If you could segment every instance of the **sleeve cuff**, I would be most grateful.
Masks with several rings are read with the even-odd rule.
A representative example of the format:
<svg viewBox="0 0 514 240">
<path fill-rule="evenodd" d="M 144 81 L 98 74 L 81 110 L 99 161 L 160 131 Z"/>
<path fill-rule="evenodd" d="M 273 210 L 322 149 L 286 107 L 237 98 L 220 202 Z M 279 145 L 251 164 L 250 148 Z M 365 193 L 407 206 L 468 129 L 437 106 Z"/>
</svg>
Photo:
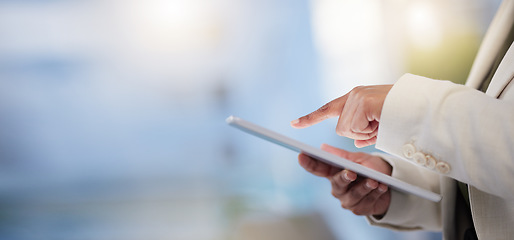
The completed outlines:
<svg viewBox="0 0 514 240">
<path fill-rule="evenodd" d="M 366 216 L 367 220 L 370 225 L 385 227 L 390 229 L 402 231 L 419 230 L 440 230 L 442 224 L 440 216 L 440 204 L 408 194 L 391 189 L 391 201 L 388 210 L 384 216 L 379 219 L 373 216 Z M 373 154 L 380 157 L 393 166 L 392 177 L 403 180 L 408 181 L 407 179 L 413 180 L 412 174 L 418 176 L 425 174 L 431 175 L 422 177 L 422 179 L 436 179 L 431 184 L 421 185 L 421 187 L 428 188 L 432 185 L 432 191 L 439 191 L 438 176 L 432 172 L 424 171 L 411 164 L 405 164 L 402 159 L 399 159 L 387 154 L 377 153 Z M 414 182 L 415 186 L 421 184 Z"/>
</svg>

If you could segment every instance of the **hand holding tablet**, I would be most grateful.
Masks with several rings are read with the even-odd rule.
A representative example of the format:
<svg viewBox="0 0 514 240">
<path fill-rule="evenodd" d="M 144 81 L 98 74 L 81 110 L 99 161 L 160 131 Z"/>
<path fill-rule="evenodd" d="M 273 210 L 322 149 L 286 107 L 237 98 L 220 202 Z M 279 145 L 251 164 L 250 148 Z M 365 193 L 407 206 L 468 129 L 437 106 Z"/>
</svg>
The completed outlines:
<svg viewBox="0 0 514 240">
<path fill-rule="evenodd" d="M 436 202 L 442 200 L 440 195 L 394 178 L 390 176 L 364 166 L 331 153 L 295 140 L 262 127 L 242 119 L 232 116 L 231 116 L 226 119 L 227 123 L 234 127 L 261 138 L 290 149 L 297 152 L 302 153 L 306 155 L 335 167 L 352 171 L 358 174 L 375 180 L 397 190 L 408 193 Z"/>
<path fill-rule="evenodd" d="M 355 172 L 337 167 L 327 164 L 301 153 L 298 157 L 300 165 L 306 170 L 314 175 L 326 178 L 331 184 L 331 192 L 334 197 L 340 201 L 342 208 L 352 211 L 355 215 L 378 216 L 383 216 L 387 211 L 391 202 L 391 192 L 387 185 L 378 182 L 373 179 L 357 175 Z M 320 149 L 388 175 L 392 174 L 392 166 L 388 163 L 378 156 L 369 154 L 362 152 L 351 152 L 325 144 L 323 144 Z"/>
</svg>

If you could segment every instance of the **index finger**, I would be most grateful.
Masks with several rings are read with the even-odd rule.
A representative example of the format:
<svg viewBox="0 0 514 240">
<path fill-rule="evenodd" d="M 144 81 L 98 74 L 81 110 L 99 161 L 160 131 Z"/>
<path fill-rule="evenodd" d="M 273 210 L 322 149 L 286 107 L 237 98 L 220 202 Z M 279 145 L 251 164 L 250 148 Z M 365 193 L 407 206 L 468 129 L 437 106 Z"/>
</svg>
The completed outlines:
<svg viewBox="0 0 514 240">
<path fill-rule="evenodd" d="M 313 125 L 323 121 L 327 119 L 340 116 L 341 114 L 347 99 L 347 95 L 334 99 L 313 112 L 295 120 L 291 121 L 291 126 L 295 128 L 305 128 Z"/>
</svg>

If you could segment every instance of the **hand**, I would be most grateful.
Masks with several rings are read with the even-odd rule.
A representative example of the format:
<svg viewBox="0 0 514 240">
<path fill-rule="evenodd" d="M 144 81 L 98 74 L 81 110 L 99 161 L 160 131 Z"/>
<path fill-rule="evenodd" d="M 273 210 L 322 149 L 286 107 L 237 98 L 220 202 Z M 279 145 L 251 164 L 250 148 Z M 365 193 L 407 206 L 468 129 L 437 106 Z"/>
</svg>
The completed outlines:
<svg viewBox="0 0 514 240">
<path fill-rule="evenodd" d="M 299 154 L 299 161 L 300 165 L 312 174 L 329 179 L 332 185 L 332 195 L 341 201 L 341 206 L 345 209 L 351 210 L 355 215 L 374 215 L 379 216 L 385 214 L 390 204 L 390 191 L 387 186 L 372 179 L 359 176 L 354 172 L 329 165 L 314 159 L 304 154 Z M 392 173 L 392 167 L 386 162 L 379 157 L 363 153 L 356 153 L 350 152 L 324 144 L 320 147 L 326 151 L 344 158 L 355 162 L 367 167 L 389 175 Z"/>
<path fill-rule="evenodd" d="M 355 140 L 355 146 L 360 147 L 371 145 L 376 143 L 379 123 L 383 105 L 386 97 L 393 85 L 377 85 L 375 86 L 363 86 L 355 88 L 345 95 L 331 101 L 315 111 L 298 119 L 291 122 L 291 126 L 297 128 L 305 128 L 332 117 L 339 117 L 336 129 L 336 134 L 351 138 Z"/>
</svg>

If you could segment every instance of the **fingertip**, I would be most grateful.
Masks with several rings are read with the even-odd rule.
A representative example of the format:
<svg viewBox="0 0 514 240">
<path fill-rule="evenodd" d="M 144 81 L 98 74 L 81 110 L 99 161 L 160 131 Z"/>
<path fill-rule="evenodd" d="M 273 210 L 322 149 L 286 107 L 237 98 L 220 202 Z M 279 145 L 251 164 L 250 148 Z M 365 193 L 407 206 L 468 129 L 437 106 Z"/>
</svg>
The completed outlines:
<svg viewBox="0 0 514 240">
<path fill-rule="evenodd" d="M 378 188 L 378 191 L 382 193 L 384 193 L 388 190 L 388 186 L 384 184 L 380 184 Z"/>
<path fill-rule="evenodd" d="M 360 148 L 365 147 L 363 143 L 362 144 L 362 140 L 354 140 L 354 145 L 355 147 Z"/>
<path fill-rule="evenodd" d="M 336 148 L 326 143 L 322 143 L 320 147 L 322 150 L 328 150 Z"/>
<path fill-rule="evenodd" d="M 290 124 L 293 128 L 300 129 L 306 128 L 314 124 L 311 120 L 310 114 L 301 117 L 290 122 Z"/>
<path fill-rule="evenodd" d="M 368 179 L 365 184 L 367 188 L 372 189 L 377 189 L 375 188 L 379 187 L 379 183 L 376 181 L 372 179 Z"/>
<path fill-rule="evenodd" d="M 290 125 L 294 128 L 299 128 L 300 119 L 296 119 L 292 121 L 291 120 Z"/>
<path fill-rule="evenodd" d="M 358 175 L 353 172 L 345 169 L 343 173 L 343 177 L 348 181 L 355 181 L 357 177 L 357 176 Z"/>
<path fill-rule="evenodd" d="M 374 144 L 374 143 L 371 138 L 370 140 L 354 140 L 354 143 L 355 147 L 360 148 L 366 147 Z"/>
<path fill-rule="evenodd" d="M 306 164 L 310 161 L 309 157 L 302 153 L 301 152 L 298 156 L 298 161 L 300 165 L 301 166 L 305 168 L 308 164 Z"/>
</svg>

